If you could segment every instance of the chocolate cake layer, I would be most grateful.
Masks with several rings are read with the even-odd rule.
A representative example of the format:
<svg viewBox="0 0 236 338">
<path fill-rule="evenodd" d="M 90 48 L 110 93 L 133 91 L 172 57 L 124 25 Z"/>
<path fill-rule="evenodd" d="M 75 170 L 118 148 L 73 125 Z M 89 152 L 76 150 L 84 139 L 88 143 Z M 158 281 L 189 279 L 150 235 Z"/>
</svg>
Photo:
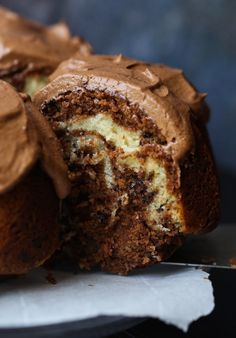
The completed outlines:
<svg viewBox="0 0 236 338">
<path fill-rule="evenodd" d="M 60 142 L 69 171 L 69 177 L 73 187 L 71 193 L 64 203 L 64 220 L 67 233 L 63 250 L 76 260 L 82 268 L 90 268 L 95 265 L 100 265 L 106 271 L 122 273 L 165 259 L 180 245 L 187 234 L 207 231 L 216 225 L 219 208 L 219 193 L 215 166 L 208 139 L 205 124 L 209 116 L 209 110 L 204 102 L 204 95 L 197 92 L 180 71 L 161 65 L 152 65 L 118 56 L 90 56 L 63 62 L 51 78 L 51 82 L 35 96 L 34 101 L 41 111 L 48 119 Z"/>
<path fill-rule="evenodd" d="M 70 183 L 67 176 L 67 168 L 62 158 L 59 144 L 48 123 L 32 104 L 29 98 L 25 94 L 19 95 L 12 86 L 0 80 L 0 209 L 0 227 L 1 231 L 0 246 L 0 275 L 19 274 L 24 273 L 35 267 L 40 265 L 53 254 L 60 244 L 60 232 L 59 217 L 60 199 L 65 198 L 70 190 Z"/>
<path fill-rule="evenodd" d="M 76 52 L 82 55 L 90 54 L 91 50 L 91 46 L 80 37 L 71 37 L 69 30 L 65 23 L 61 22 L 49 27 L 44 26 L 26 19 L 0 6 L 0 78 L 9 82 L 19 90 L 24 91 L 31 95 L 38 89 L 47 83 L 48 75 L 52 73 L 61 61 L 65 60 L 72 56 Z"/>
</svg>

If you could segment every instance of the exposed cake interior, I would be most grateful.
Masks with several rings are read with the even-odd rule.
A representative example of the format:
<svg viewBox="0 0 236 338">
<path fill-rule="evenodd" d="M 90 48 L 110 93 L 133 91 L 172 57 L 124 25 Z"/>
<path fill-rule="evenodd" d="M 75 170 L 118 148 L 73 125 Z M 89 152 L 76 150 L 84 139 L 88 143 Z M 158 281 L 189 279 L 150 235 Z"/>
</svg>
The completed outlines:
<svg viewBox="0 0 236 338">
<path fill-rule="evenodd" d="M 32 97 L 35 93 L 44 87 L 48 82 L 48 76 L 40 74 L 31 74 L 33 75 L 29 75 L 25 78 L 23 91 Z"/>
<path fill-rule="evenodd" d="M 18 91 L 21 91 L 26 93 L 32 97 L 34 94 L 36 92 L 45 86 L 48 82 L 48 75 L 53 71 L 45 68 L 41 69 L 33 70 L 28 69 L 28 66 L 24 67 L 21 67 L 13 68 L 4 72 L 5 73 L 0 74 L 0 78 L 14 86 Z"/>
<path fill-rule="evenodd" d="M 172 160 L 163 149 L 167 143 L 154 121 L 135 105 L 131 104 L 124 98 L 101 91 L 79 89 L 75 92 L 66 92 L 43 105 L 43 113 L 49 120 L 61 143 L 64 153 L 64 158 L 68 164 L 70 180 L 73 184 L 73 190 L 65 205 L 65 211 L 69 208 L 69 219 L 68 223 L 71 240 L 70 250 L 74 250 L 79 258 L 80 266 L 87 268 L 97 264 L 110 271 L 126 272 L 132 268 L 148 264 L 152 261 L 159 261 L 169 255 L 173 249 L 181 243 L 181 234 L 185 227 L 181 204 L 176 186 L 176 172 L 172 164 Z"/>
</svg>

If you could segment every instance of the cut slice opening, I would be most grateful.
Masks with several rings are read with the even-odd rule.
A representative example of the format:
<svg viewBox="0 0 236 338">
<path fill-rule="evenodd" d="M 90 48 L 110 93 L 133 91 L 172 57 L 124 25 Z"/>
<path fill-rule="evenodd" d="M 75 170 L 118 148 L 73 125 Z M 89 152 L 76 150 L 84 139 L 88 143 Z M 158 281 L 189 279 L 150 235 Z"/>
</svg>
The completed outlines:
<svg viewBox="0 0 236 338">
<path fill-rule="evenodd" d="M 181 202 L 175 184 L 177 174 L 174 168 L 171 157 L 164 153 L 162 147 L 166 142 L 157 125 L 141 111 L 137 105 L 133 105 L 123 98 L 100 91 L 90 91 L 82 88 L 77 91 L 64 93 L 43 105 L 42 112 L 48 119 L 61 143 L 65 159 L 69 169 L 69 176 L 73 186 L 72 193 L 64 204 L 68 217 L 69 230 L 73 229 L 75 235 L 69 248 L 77 255 L 81 267 L 88 268 L 99 263 L 106 270 L 116 272 L 126 272 L 132 268 L 146 265 L 153 261 L 159 261 L 168 256 L 181 243 L 184 226 L 184 221 Z"/>
</svg>

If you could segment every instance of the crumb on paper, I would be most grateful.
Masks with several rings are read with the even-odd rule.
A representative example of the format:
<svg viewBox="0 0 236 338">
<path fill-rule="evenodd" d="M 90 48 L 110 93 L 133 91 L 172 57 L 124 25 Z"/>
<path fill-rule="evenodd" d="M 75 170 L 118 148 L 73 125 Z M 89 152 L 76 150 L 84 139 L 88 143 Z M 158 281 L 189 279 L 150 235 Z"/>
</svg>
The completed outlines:
<svg viewBox="0 0 236 338">
<path fill-rule="evenodd" d="M 51 272 L 48 272 L 47 276 L 46 274 L 46 279 L 50 284 L 55 285 L 57 284 L 57 280 L 56 279 Z"/>
</svg>

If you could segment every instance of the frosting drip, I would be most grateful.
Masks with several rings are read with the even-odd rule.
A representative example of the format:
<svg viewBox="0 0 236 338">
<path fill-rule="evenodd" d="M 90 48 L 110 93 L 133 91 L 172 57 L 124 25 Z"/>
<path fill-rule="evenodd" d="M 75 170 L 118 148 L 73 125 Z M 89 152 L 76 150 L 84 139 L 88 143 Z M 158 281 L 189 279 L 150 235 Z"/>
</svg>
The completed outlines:
<svg viewBox="0 0 236 338">
<path fill-rule="evenodd" d="M 21 178 L 25 176 L 38 160 L 40 161 L 44 169 L 53 180 L 57 193 L 60 198 L 64 198 L 69 193 L 70 187 L 67 175 L 67 168 L 62 159 L 57 141 L 47 122 L 39 112 L 35 109 L 26 95 L 20 95 L 14 90 L 12 86 L 5 82 L 0 80 L 0 193 L 4 193 L 14 187 Z"/>
<path fill-rule="evenodd" d="M 14 90 L 11 86 L 0 80 L 0 192 L 4 192 L 9 189 L 31 168 L 38 158 L 40 150 L 39 147 L 37 134 L 29 118 L 24 105 L 18 94 Z"/>
</svg>

